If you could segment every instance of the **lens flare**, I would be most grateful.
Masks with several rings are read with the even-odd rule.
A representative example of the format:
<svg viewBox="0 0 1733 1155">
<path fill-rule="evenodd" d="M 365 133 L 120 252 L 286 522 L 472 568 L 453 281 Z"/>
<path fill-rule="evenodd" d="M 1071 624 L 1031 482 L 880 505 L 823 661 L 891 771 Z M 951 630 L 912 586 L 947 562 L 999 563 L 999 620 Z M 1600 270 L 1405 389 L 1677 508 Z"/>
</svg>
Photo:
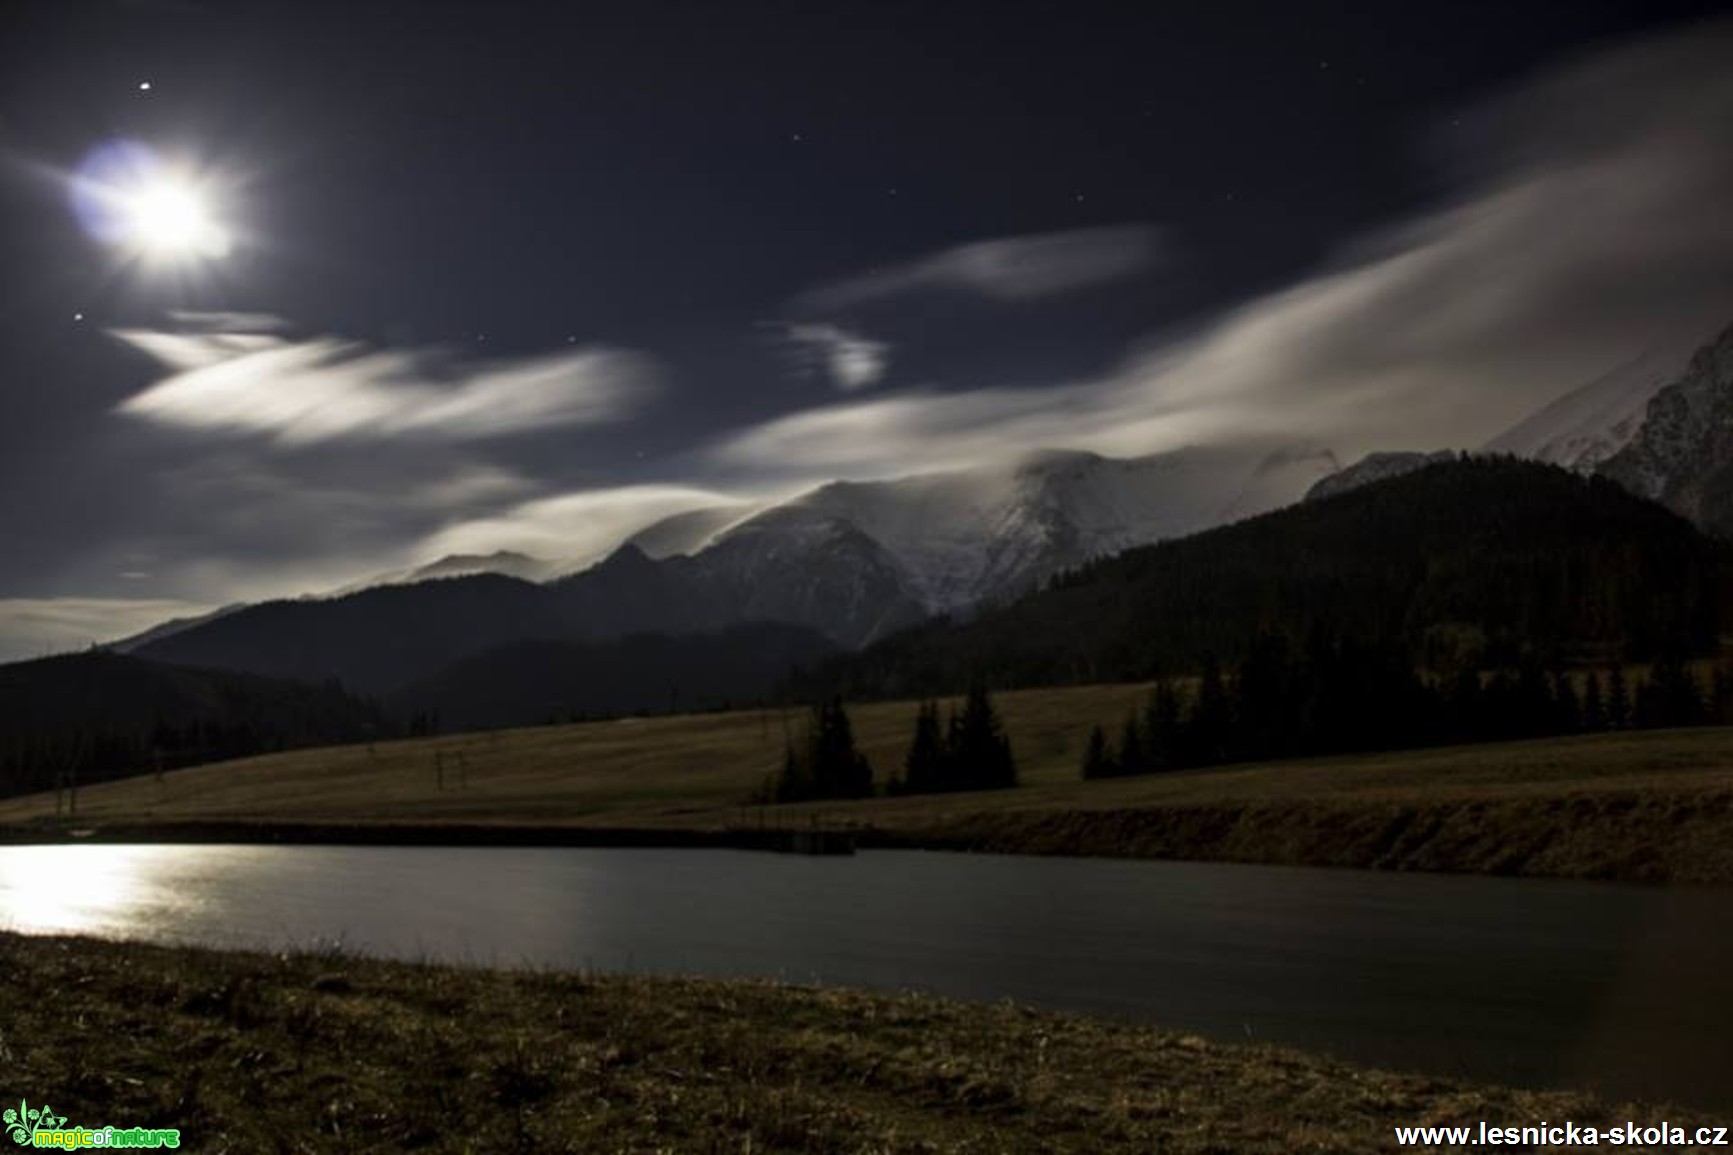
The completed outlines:
<svg viewBox="0 0 1733 1155">
<path fill-rule="evenodd" d="M 218 217 L 209 188 L 194 174 L 169 164 L 147 147 L 133 142 L 115 142 L 94 151 L 80 167 L 71 187 L 74 211 L 89 234 L 154 262 L 182 262 L 220 259 L 231 250 L 230 233 Z"/>
</svg>

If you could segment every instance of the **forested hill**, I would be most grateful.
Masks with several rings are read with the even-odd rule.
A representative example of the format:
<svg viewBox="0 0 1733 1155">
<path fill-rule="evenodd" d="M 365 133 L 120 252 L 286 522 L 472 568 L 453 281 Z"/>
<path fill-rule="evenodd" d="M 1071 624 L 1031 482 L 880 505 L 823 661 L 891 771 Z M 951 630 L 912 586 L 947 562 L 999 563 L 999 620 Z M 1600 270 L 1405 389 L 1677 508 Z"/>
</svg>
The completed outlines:
<svg viewBox="0 0 1733 1155">
<path fill-rule="evenodd" d="M 531 724 L 634 713 L 708 710 L 769 699 L 795 669 L 811 666 L 838 651 L 824 636 L 799 626 L 758 622 L 715 632 L 672 636 L 650 634 L 595 641 L 535 640 L 514 643 L 476 653 L 392 694 L 387 700 L 399 716 L 428 718 L 445 730 Z"/>
<path fill-rule="evenodd" d="M 1197 669 L 1206 655 L 1234 663 L 1259 634 L 1281 634 L 1300 642 L 1323 635 L 1407 648 L 1416 662 L 1440 668 L 1507 663 L 1526 657 L 1549 663 L 1649 656 L 1664 648 L 1709 651 L 1733 614 L 1733 571 L 1727 546 L 1703 536 L 1688 521 L 1603 479 L 1581 477 L 1556 467 L 1500 457 L 1461 459 L 1186 538 L 1136 550 L 1091 565 L 1012 605 L 963 623 L 935 622 L 900 634 L 824 669 L 823 688 L 870 696 L 950 692 L 978 677 L 1000 686 L 1139 679 Z"/>
<path fill-rule="evenodd" d="M 79 784 L 259 752 L 385 736 L 391 731 L 375 708 L 333 686 L 311 685 L 230 672 L 181 667 L 99 650 L 0 666 L 0 796 L 56 787 L 57 780 L 75 779 Z"/>
</svg>

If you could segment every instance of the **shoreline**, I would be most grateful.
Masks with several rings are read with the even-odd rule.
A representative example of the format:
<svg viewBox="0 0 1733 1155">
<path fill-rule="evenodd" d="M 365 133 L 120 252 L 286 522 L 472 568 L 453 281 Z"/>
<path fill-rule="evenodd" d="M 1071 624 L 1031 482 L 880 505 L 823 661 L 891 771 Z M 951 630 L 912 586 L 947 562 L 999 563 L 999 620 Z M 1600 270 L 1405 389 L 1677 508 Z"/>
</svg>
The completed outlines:
<svg viewBox="0 0 1733 1155">
<path fill-rule="evenodd" d="M 1733 794 L 1684 795 L 1605 792 L 1574 797 L 1476 798 L 1422 803 L 1303 798 L 1232 804 L 1094 809 L 963 810 L 892 826 L 836 819 L 846 807 L 827 807 L 823 824 L 808 809 L 794 808 L 764 825 L 673 825 L 642 826 L 460 821 L 302 821 L 231 818 L 0 824 L 0 845 L 144 844 L 330 845 L 477 848 L 732 849 L 803 854 L 887 849 L 1221 863 L 1607 881 L 1652 885 L 1726 886 L 1733 883 L 1733 857 L 1698 853 L 1733 828 Z"/>
</svg>

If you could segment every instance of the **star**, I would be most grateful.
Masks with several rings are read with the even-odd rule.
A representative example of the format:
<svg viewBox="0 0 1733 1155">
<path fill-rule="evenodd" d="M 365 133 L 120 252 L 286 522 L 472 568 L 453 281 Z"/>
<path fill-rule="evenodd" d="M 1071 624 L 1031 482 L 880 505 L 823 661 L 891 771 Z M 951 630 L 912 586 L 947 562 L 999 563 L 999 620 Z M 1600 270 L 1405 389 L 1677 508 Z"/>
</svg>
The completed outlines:
<svg viewBox="0 0 1733 1155">
<path fill-rule="evenodd" d="M 152 83 L 147 80 L 139 83 L 138 87 L 138 91 L 143 92 L 151 91 L 152 87 Z"/>
<path fill-rule="evenodd" d="M 82 322 L 84 319 L 84 314 L 81 312 L 75 312 L 72 319 L 76 322 Z"/>
</svg>

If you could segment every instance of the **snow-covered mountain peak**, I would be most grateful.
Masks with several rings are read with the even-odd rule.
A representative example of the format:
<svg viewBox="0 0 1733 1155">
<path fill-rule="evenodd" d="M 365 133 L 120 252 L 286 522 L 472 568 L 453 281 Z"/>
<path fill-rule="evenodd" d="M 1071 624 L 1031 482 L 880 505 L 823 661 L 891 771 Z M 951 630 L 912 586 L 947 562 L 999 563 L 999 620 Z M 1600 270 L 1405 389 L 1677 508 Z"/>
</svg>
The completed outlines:
<svg viewBox="0 0 1733 1155">
<path fill-rule="evenodd" d="M 1484 452 L 1507 453 L 1562 466 L 1580 472 L 1591 472 L 1629 443 L 1643 424 L 1646 405 L 1676 375 L 1685 362 L 1684 352 L 1671 347 L 1653 349 L 1566 393 L 1484 445 Z"/>
<path fill-rule="evenodd" d="M 1059 571 L 1123 549 L 1181 535 L 1292 502 L 1337 463 L 1329 451 L 1303 446 L 1195 447 L 1133 459 L 1116 459 L 1074 450 L 1046 450 L 993 465 L 870 482 L 836 482 L 821 486 L 738 524 L 717 539 L 717 546 L 746 533 L 813 535 L 834 532 L 839 522 L 859 530 L 885 551 L 909 593 L 931 612 L 953 612 L 1019 595 Z"/>
</svg>

